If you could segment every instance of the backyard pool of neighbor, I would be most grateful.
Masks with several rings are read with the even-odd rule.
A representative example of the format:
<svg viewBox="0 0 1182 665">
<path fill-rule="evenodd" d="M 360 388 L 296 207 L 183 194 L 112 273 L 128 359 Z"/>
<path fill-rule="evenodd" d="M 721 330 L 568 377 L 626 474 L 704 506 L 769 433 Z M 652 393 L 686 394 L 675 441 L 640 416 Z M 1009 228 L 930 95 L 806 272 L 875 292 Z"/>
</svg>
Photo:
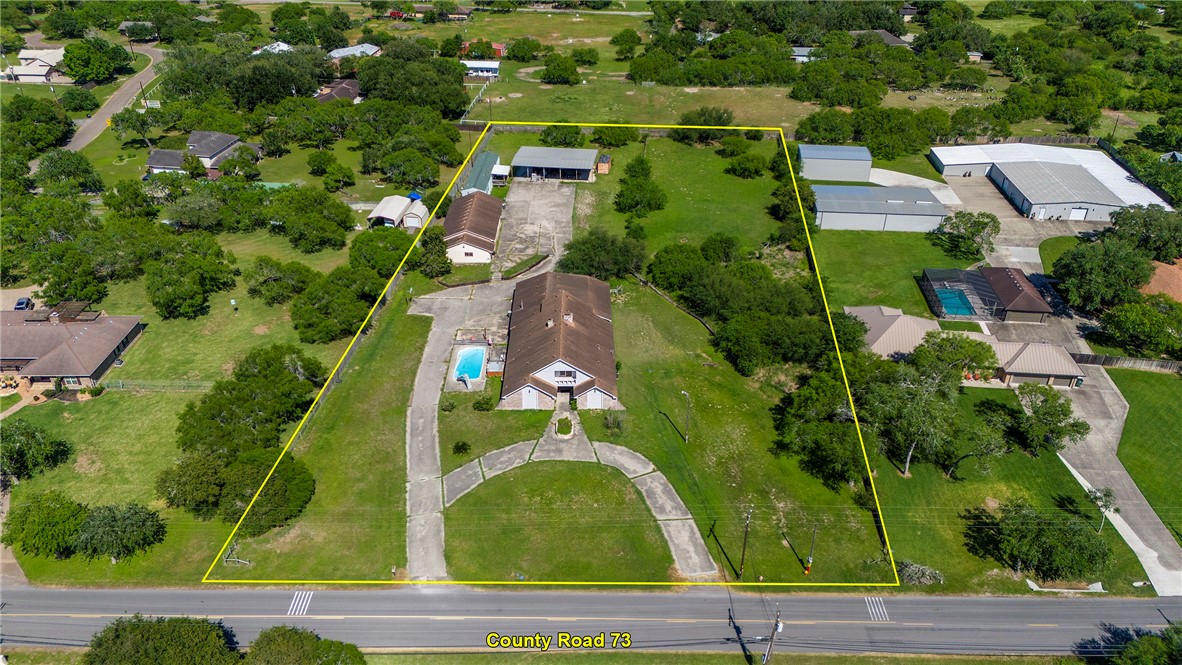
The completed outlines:
<svg viewBox="0 0 1182 665">
<path fill-rule="evenodd" d="M 483 378 L 484 363 L 486 354 L 486 348 L 473 346 L 461 349 L 457 352 L 453 373 L 453 379 L 458 381 L 464 378 L 470 381 L 475 381 Z"/>
<path fill-rule="evenodd" d="M 945 311 L 945 316 L 973 316 L 977 313 L 965 293 L 958 289 L 943 289 L 937 288 L 935 291 Z"/>
</svg>

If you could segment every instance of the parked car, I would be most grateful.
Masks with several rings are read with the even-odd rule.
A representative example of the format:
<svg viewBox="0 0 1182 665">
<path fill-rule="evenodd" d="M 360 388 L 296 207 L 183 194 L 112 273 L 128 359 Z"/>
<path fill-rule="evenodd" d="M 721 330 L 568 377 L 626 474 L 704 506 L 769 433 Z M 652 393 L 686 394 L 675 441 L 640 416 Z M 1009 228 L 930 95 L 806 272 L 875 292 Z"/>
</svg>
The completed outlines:
<svg viewBox="0 0 1182 665">
<path fill-rule="evenodd" d="M 29 297 L 20 297 L 17 301 L 13 310 L 20 311 L 34 310 L 35 306 L 34 302 Z"/>
</svg>

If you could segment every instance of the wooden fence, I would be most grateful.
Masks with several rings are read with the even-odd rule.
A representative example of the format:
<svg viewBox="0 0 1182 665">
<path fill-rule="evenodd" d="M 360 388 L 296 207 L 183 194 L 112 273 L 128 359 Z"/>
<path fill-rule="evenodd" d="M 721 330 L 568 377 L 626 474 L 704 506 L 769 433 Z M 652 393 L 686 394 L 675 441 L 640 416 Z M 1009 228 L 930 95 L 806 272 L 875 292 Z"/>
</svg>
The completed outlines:
<svg viewBox="0 0 1182 665">
<path fill-rule="evenodd" d="M 1078 364 L 1131 369 L 1171 373 L 1182 372 L 1182 362 L 1178 361 L 1161 360 L 1088 354 L 1070 353 L 1072 359 Z"/>
</svg>

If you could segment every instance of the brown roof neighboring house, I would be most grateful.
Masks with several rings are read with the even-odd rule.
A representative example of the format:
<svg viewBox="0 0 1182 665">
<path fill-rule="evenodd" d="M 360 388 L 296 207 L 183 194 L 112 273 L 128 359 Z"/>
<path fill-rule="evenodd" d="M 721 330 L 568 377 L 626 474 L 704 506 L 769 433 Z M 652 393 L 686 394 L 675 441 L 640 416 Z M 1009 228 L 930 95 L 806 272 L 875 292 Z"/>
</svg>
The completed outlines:
<svg viewBox="0 0 1182 665">
<path fill-rule="evenodd" d="M 1039 313 L 1052 313 L 1053 310 L 1030 281 L 1022 270 L 1018 269 L 1001 267 L 983 267 L 978 270 L 985 278 L 998 297 L 1002 306 L 1008 311 Z"/>
<path fill-rule="evenodd" d="M 1154 273 L 1149 282 L 1139 290 L 1145 295 L 1162 294 L 1182 303 L 1182 262 L 1178 262 L 1173 265 L 1155 261 L 1153 264 L 1155 269 Z"/>
<path fill-rule="evenodd" d="M 940 329 L 937 321 L 904 314 L 901 310 L 882 306 L 866 306 L 850 307 L 843 307 L 844 312 L 861 320 L 867 325 L 866 344 L 872 351 L 883 357 L 894 358 L 912 353 L 923 341 L 927 332 Z"/>
<path fill-rule="evenodd" d="M 66 308 L 56 308 L 52 311 L 0 311 L 0 362 L 7 371 L 15 371 L 22 376 L 53 378 L 87 378 L 97 381 L 114 360 L 138 334 L 141 329 L 141 316 L 112 316 L 91 312 L 76 312 L 71 315 Z"/>
<path fill-rule="evenodd" d="M 319 102 L 326 102 L 338 99 L 356 100 L 360 96 L 359 83 L 356 79 L 346 79 L 342 80 L 335 80 L 328 84 L 316 95 L 315 99 Z"/>
<path fill-rule="evenodd" d="M 998 358 L 999 367 L 1010 375 L 1083 378 L 1084 373 L 1068 352 L 1061 346 L 1043 343 L 988 341 Z"/>
<path fill-rule="evenodd" d="M 911 47 L 908 42 L 893 34 L 884 29 L 878 29 L 874 30 L 852 30 L 848 33 L 856 37 L 861 34 L 868 33 L 875 33 L 881 38 L 886 45 L 891 46 L 902 46 Z"/>
<path fill-rule="evenodd" d="M 490 252 L 495 251 L 497 238 L 503 206 L 501 200 L 493 196 L 477 191 L 456 199 L 452 204 L 444 221 L 445 239 L 450 248 L 463 242 Z"/>
<path fill-rule="evenodd" d="M 594 388 L 617 398 L 617 385 L 609 285 L 589 276 L 549 272 L 519 282 L 516 286 L 511 309 L 508 344 L 502 390 L 503 398 L 529 385 L 553 397 L 557 396 L 558 388 L 535 375 L 558 360 L 591 377 L 573 386 L 574 398 Z"/>
</svg>

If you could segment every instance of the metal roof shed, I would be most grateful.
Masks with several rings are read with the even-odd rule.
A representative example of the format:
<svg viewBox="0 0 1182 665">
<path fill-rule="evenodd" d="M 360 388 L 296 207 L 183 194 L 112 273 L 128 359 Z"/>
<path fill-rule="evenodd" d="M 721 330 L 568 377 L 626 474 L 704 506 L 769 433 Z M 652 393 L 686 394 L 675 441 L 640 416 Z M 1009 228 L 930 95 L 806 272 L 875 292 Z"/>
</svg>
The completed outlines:
<svg viewBox="0 0 1182 665">
<path fill-rule="evenodd" d="M 816 197 L 817 224 L 820 228 L 847 230 L 902 231 L 924 232 L 934 230 L 946 216 L 946 209 L 930 191 L 922 188 L 817 185 L 812 187 Z"/>
<path fill-rule="evenodd" d="M 869 182 L 872 158 L 868 149 L 863 146 L 841 146 L 800 144 L 798 148 L 802 166 L 801 176 L 813 180 L 823 180 Z"/>
<path fill-rule="evenodd" d="M 525 146 L 517 151 L 511 163 L 514 177 L 536 177 L 564 180 L 589 180 L 596 165 L 598 151 L 593 149 L 558 148 Z"/>
</svg>

